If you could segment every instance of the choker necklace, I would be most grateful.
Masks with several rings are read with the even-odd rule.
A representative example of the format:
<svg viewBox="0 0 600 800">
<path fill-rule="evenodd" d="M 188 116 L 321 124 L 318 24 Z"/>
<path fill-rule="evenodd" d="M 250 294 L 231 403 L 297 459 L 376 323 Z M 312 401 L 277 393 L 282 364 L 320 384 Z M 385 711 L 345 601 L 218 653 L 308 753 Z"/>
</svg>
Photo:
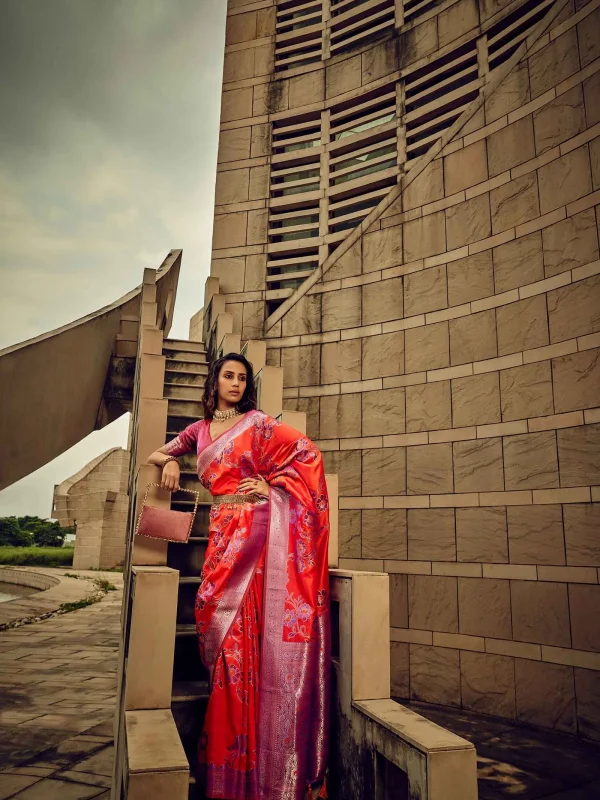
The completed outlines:
<svg viewBox="0 0 600 800">
<path fill-rule="evenodd" d="M 222 421 L 229 420 L 241 415 L 241 412 L 235 407 L 224 412 L 216 408 L 213 414 L 213 419 L 216 421 Z"/>
</svg>

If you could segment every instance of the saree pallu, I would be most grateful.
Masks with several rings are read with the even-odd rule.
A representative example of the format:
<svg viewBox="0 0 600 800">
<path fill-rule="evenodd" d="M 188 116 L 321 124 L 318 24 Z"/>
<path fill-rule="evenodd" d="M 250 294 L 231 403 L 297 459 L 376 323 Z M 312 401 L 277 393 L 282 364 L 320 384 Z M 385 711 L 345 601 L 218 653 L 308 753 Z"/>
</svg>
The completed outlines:
<svg viewBox="0 0 600 800">
<path fill-rule="evenodd" d="M 328 581 L 328 501 L 322 461 L 318 449 L 305 436 L 256 410 L 246 414 L 233 427 L 211 442 L 207 421 L 195 422 L 167 446 L 170 453 L 178 455 L 196 448 L 199 480 L 214 495 L 234 494 L 241 479 L 260 474 L 272 485 L 268 502 L 212 505 L 210 515 L 209 540 L 195 607 L 196 623 L 202 660 L 209 671 L 211 690 L 203 733 L 199 745 L 199 759 L 205 770 L 208 797 L 235 800 L 305 800 L 308 786 L 323 780 L 327 763 L 329 706 L 330 623 Z"/>
</svg>

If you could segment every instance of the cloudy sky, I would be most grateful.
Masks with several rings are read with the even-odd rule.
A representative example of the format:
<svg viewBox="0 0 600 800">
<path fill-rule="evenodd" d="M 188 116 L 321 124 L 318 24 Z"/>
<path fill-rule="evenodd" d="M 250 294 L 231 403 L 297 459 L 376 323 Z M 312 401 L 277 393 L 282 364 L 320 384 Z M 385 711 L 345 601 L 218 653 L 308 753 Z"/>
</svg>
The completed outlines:
<svg viewBox="0 0 600 800">
<path fill-rule="evenodd" d="M 0 0 L 0 251 L 0 349 L 53 329 L 109 303 L 140 283 L 143 267 L 158 267 L 170 248 L 184 248 L 173 336 L 187 337 L 189 317 L 200 308 L 209 264 L 225 21 L 225 0 Z M 47 466 L 0 493 L 0 514 L 50 514 L 53 487 L 107 448 L 125 444 L 128 419 L 124 418 L 97 432 Z"/>
</svg>

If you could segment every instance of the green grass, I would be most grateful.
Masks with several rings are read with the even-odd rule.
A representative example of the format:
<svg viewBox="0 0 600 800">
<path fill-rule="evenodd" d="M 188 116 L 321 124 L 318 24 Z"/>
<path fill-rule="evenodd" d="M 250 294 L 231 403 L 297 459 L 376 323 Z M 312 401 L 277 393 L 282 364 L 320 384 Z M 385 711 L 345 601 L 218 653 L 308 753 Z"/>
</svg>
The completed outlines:
<svg viewBox="0 0 600 800">
<path fill-rule="evenodd" d="M 116 586 L 104 578 L 98 578 L 94 579 L 94 583 L 100 591 L 107 592 L 116 590 Z"/>
<path fill-rule="evenodd" d="M 0 546 L 0 565 L 33 566 L 58 567 L 68 567 L 72 566 L 74 547 L 22 547 Z"/>
</svg>

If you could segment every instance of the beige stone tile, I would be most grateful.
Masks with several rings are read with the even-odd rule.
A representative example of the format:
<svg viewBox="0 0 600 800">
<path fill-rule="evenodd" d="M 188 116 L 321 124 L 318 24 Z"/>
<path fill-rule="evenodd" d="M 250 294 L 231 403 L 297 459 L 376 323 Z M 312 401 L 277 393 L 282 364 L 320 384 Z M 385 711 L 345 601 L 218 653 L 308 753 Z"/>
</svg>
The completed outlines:
<svg viewBox="0 0 600 800">
<path fill-rule="evenodd" d="M 491 123 L 512 111 L 525 105 L 531 98 L 529 84 L 529 76 L 526 62 L 521 62 L 515 67 L 495 90 L 486 101 L 485 106 L 486 123 Z"/>
<path fill-rule="evenodd" d="M 444 185 L 446 195 L 450 195 L 487 180 L 488 176 L 486 150 L 486 140 L 481 140 L 462 149 L 444 158 Z"/>
<path fill-rule="evenodd" d="M 446 240 L 445 217 L 443 210 L 433 214 L 407 222 L 403 225 L 404 247 L 404 263 L 416 261 L 422 258 L 442 253 L 446 250 Z"/>
<path fill-rule="evenodd" d="M 408 560 L 424 560 L 455 561 L 456 555 L 454 509 L 408 509 Z"/>
<path fill-rule="evenodd" d="M 596 9 L 577 25 L 577 31 L 579 46 L 579 51 L 581 66 L 585 67 L 600 56 L 600 12 Z"/>
<path fill-rule="evenodd" d="M 44 778 L 18 793 L 18 800 L 83 800 L 97 796 L 103 790 L 97 786 L 91 786 L 80 783 L 74 783 L 48 778 Z"/>
<path fill-rule="evenodd" d="M 447 245 L 450 250 L 459 248 L 467 244 L 481 240 L 491 235 L 490 196 L 486 193 L 454 206 L 446 210 L 446 223 Z"/>
<path fill-rule="evenodd" d="M 441 199 L 444 195 L 443 161 L 441 159 L 432 161 L 403 192 L 403 209 L 407 211 Z"/>
<path fill-rule="evenodd" d="M 378 558 L 401 559 L 406 558 L 407 544 L 406 511 L 402 509 L 370 509 L 362 511 L 362 558 Z"/>
<path fill-rule="evenodd" d="M 531 88 L 531 97 L 535 98 L 552 88 L 579 70 L 579 64 L 577 38 L 575 28 L 566 32 L 534 55 L 529 60 L 529 69 Z"/>
<path fill-rule="evenodd" d="M 361 325 L 361 290 L 359 286 L 326 293 L 322 296 L 322 329 L 325 331 L 355 327 Z"/>
<path fill-rule="evenodd" d="M 453 492 L 452 463 L 452 443 L 447 443 L 410 447 L 406 449 L 407 456 L 407 494 L 423 494 L 447 492 Z"/>
<path fill-rule="evenodd" d="M 393 627 L 408 628 L 408 576 L 394 573 L 389 575 L 390 599 L 390 625 Z M 373 512 L 362 512 L 365 513 L 375 513 Z"/>
<path fill-rule="evenodd" d="M 593 125 L 600 121 L 600 72 L 595 72 L 592 76 L 583 81 L 583 85 L 586 119 L 588 126 Z"/>
<path fill-rule="evenodd" d="M 569 487 L 595 485 L 600 484 L 600 424 L 594 424 L 575 428 L 559 430 L 557 434 L 559 463 L 560 467 L 560 482 L 562 487 Z"/>
<path fill-rule="evenodd" d="M 531 159 L 536 155 L 535 150 L 532 118 L 530 114 L 492 134 L 488 139 L 488 161 L 490 178 L 498 175 L 518 165 Z"/>
<path fill-rule="evenodd" d="M 220 249 L 246 245 L 247 212 L 238 212 L 236 213 L 215 215 L 213 233 L 213 249 Z"/>
<path fill-rule="evenodd" d="M 572 202 L 592 192 L 592 187 L 589 164 L 588 147 L 585 145 L 539 168 L 538 175 L 541 214 L 545 214 L 559 207 Z"/>
<path fill-rule="evenodd" d="M 326 473 L 338 474 L 339 478 L 339 490 L 341 496 L 361 495 L 361 455 L 359 451 L 332 451 L 323 453 L 323 459 Z"/>
<path fill-rule="evenodd" d="M 357 55 L 334 64 L 328 67 L 326 71 L 326 96 L 329 98 L 357 88 L 361 85 L 361 56 Z"/>
<path fill-rule="evenodd" d="M 27 788 L 38 782 L 41 777 L 21 774 L 8 774 L 4 772 L 0 774 L 0 798 L 4 800 Z"/>
<path fill-rule="evenodd" d="M 600 189 L 600 136 L 596 136 L 589 144 L 589 153 L 591 164 L 593 189 L 596 191 Z"/>
<path fill-rule="evenodd" d="M 536 173 L 532 172 L 490 191 L 490 200 L 492 224 L 492 232 L 495 234 L 529 221 L 539 216 L 540 210 Z"/>
<path fill-rule="evenodd" d="M 538 580 L 543 581 L 550 581 L 583 584 L 598 584 L 598 572 L 596 567 L 549 566 L 537 566 Z"/>
<path fill-rule="evenodd" d="M 380 78 L 389 74 L 397 69 L 397 58 L 395 44 L 393 41 L 385 41 L 380 44 L 370 48 L 362 54 L 362 84 L 365 85 Z"/>
<path fill-rule="evenodd" d="M 314 334 L 321 330 L 321 314 L 323 295 L 305 295 L 296 303 L 284 317 L 282 321 L 282 332 L 284 336 L 288 336 Z"/>
<path fill-rule="evenodd" d="M 448 304 L 447 289 L 446 266 L 442 265 L 437 267 L 430 268 L 407 275 L 404 279 L 404 312 L 406 316 L 420 314 L 446 308 Z"/>
<path fill-rule="evenodd" d="M 546 361 L 500 371 L 500 392 L 503 421 L 525 419 L 529 417 L 540 416 L 553 413 L 552 377 L 550 363 Z"/>
<path fill-rule="evenodd" d="M 539 295 L 497 308 L 496 313 L 498 341 L 498 355 L 502 356 L 520 351 L 549 345 L 548 321 L 545 295 Z"/>
<path fill-rule="evenodd" d="M 573 566 L 600 566 L 600 538 L 597 534 L 600 530 L 600 504 L 573 504 L 565 505 L 563 509 L 565 542 L 566 546 L 566 564 Z"/>
<path fill-rule="evenodd" d="M 577 701 L 578 726 L 580 735 L 593 740 L 600 740 L 600 671 L 575 668 L 575 682 Z"/>
<path fill-rule="evenodd" d="M 488 636 L 507 639 L 512 638 L 509 582 L 502 580 L 498 580 L 483 578 L 458 578 L 459 628 L 461 633 L 477 636 Z"/>
<path fill-rule="evenodd" d="M 362 494 L 367 496 L 406 494 L 406 448 L 383 448 L 381 449 L 364 450 L 362 454 Z"/>
<path fill-rule="evenodd" d="M 324 79 L 325 75 L 323 70 L 314 72 L 303 75 L 298 75 L 290 78 L 289 85 L 289 108 L 291 109 L 317 102 L 323 100 L 325 90 Z"/>
<path fill-rule="evenodd" d="M 351 558 L 361 558 L 361 510 L 339 510 L 339 553 L 340 557 Z"/>
<path fill-rule="evenodd" d="M 220 131 L 219 142 L 218 162 L 221 163 L 246 159 L 250 157 L 251 127 L 243 127 L 230 130 Z"/>
<path fill-rule="evenodd" d="M 412 629 L 458 633 L 457 578 L 453 577 L 424 575 L 408 575 L 408 582 L 409 624 Z"/>
<path fill-rule="evenodd" d="M 496 313 L 494 309 L 485 311 L 449 321 L 450 345 L 451 364 L 455 365 L 492 358 L 498 355 L 496 336 Z"/>
<path fill-rule="evenodd" d="M 558 342 L 577 336 L 581 336 L 600 331 L 600 276 L 594 276 L 589 278 L 552 291 L 548 293 L 548 313 L 551 342 Z"/>
<path fill-rule="evenodd" d="M 538 231 L 529 235 L 514 240 L 498 247 L 493 249 L 495 293 L 503 292 L 544 279 L 544 272 L 542 242 L 542 234 Z"/>
<path fill-rule="evenodd" d="M 252 116 L 253 92 L 252 86 L 223 92 L 221 104 L 221 122 L 223 123 L 235 120 L 248 118 Z"/>
<path fill-rule="evenodd" d="M 410 697 L 414 700 L 420 700 L 452 706 L 460 706 L 460 677 L 459 650 L 442 649 L 415 644 L 410 644 Z"/>
<path fill-rule="evenodd" d="M 492 255 L 491 251 L 485 251 L 447 264 L 448 298 L 451 307 L 492 295 L 494 291 L 494 285 Z"/>
<path fill-rule="evenodd" d="M 510 582 L 511 592 L 513 635 L 514 639 L 526 642 L 570 648 L 569 604 L 566 584 L 515 580 Z"/>
<path fill-rule="evenodd" d="M 517 719 L 524 723 L 571 733 L 577 733 L 575 689 L 573 669 L 569 667 L 522 659 L 515 659 L 515 673 L 517 708 Z"/>
<path fill-rule="evenodd" d="M 249 182 L 249 169 L 237 169 L 224 172 L 218 172 L 216 177 L 215 200 L 215 205 L 223 205 L 231 203 L 240 203 L 248 200 Z"/>
<path fill-rule="evenodd" d="M 362 238 L 362 269 L 363 273 L 381 270 L 394 267 L 402 263 L 402 225 L 365 234 Z"/>
<path fill-rule="evenodd" d="M 500 422 L 500 397 L 498 373 L 490 373 L 481 375 L 452 379 L 452 419 L 454 427 L 462 427 Z"/>
<path fill-rule="evenodd" d="M 508 533 L 510 561 L 515 564 L 534 564 L 557 565 L 565 564 L 565 549 L 563 532 L 562 509 L 561 505 L 545 505 L 547 506 L 513 507 L 507 508 Z"/>
<path fill-rule="evenodd" d="M 498 508 L 456 508 L 456 523 L 457 557 L 459 561 L 470 562 L 497 562 L 504 563 L 508 561 L 507 527 L 506 512 L 504 507 Z"/>
<path fill-rule="evenodd" d="M 461 686 L 462 706 L 473 711 L 511 718 L 515 718 L 515 687 L 513 658 L 504 656 L 470 652 L 461 652 Z"/>
<path fill-rule="evenodd" d="M 459 563 L 452 561 L 444 561 L 440 562 L 432 562 L 432 574 L 437 575 L 447 575 L 461 577 L 482 577 L 482 571 L 481 564 L 475 563 Z"/>
<path fill-rule="evenodd" d="M 369 284 L 362 287 L 362 325 L 370 325 L 374 323 L 400 319 L 403 315 L 403 301 L 402 278 L 395 278 L 387 280 Z"/>
<path fill-rule="evenodd" d="M 586 585 L 573 583 L 568 585 L 569 601 L 572 641 L 572 647 L 576 649 L 598 653 L 600 649 L 600 627 L 598 623 L 600 616 L 600 585 Z"/>
<path fill-rule="evenodd" d="M 508 436 L 503 439 L 505 486 L 506 490 L 541 489 L 558 488 L 559 484 L 556 436 L 555 431 L 547 431 L 512 436 Z"/>
<path fill-rule="evenodd" d="M 455 479 L 455 492 L 487 492 L 502 491 L 504 487 L 502 451 L 502 440 L 498 438 L 491 438 L 471 441 L 453 443 Z"/>
<path fill-rule="evenodd" d="M 434 324 L 405 330 L 405 373 L 410 373 L 439 368 L 448 367 L 450 363 L 449 358 L 449 339 L 448 322 L 444 321 Z"/>
<path fill-rule="evenodd" d="M 491 638 L 485 638 L 485 651 L 493 654 L 509 656 L 520 659 L 526 658 L 535 661 L 541 661 L 541 646 L 536 644 L 531 644 Z"/>
<path fill-rule="evenodd" d="M 282 349 L 282 364 L 284 371 L 284 383 L 289 386 L 304 386 L 319 383 L 320 354 L 318 345 L 307 345 L 298 347 L 286 348 Z"/>
<path fill-rule="evenodd" d="M 451 428 L 452 423 L 450 392 L 450 381 L 440 381 L 434 383 L 411 386 L 406 387 L 406 431 L 413 432 Z"/>
<path fill-rule="evenodd" d="M 408 698 L 409 694 L 409 644 L 401 642 L 391 642 L 390 663 L 390 675 L 391 681 L 390 686 L 390 690 L 392 697 Z"/>
<path fill-rule="evenodd" d="M 361 397 L 360 393 L 320 397 L 320 438 L 335 438 L 361 435 Z"/>
<path fill-rule="evenodd" d="M 562 94 L 542 108 L 533 113 L 533 119 L 535 134 L 536 152 L 539 154 L 575 136 L 585 129 L 586 122 L 583 100 L 583 92 L 581 84 Z"/>
<path fill-rule="evenodd" d="M 323 384 L 360 380 L 361 374 L 361 350 L 360 339 L 326 343 L 321 347 L 321 380 Z M 286 380 L 285 384 L 295 385 Z M 311 383 L 319 384 L 318 380 Z"/>
<path fill-rule="evenodd" d="M 402 375 L 404 371 L 404 330 L 391 333 L 362 338 L 362 379 L 368 379 L 378 378 L 391 375 Z"/>
<path fill-rule="evenodd" d="M 552 365 L 556 411 L 561 412 L 566 412 L 578 409 L 594 408 L 597 404 L 600 396 L 600 371 L 597 366 L 600 359 L 600 350 L 596 349 L 573 354 L 554 359 Z"/>
<path fill-rule="evenodd" d="M 404 388 L 393 388 L 367 392 L 362 393 L 362 430 L 363 436 L 374 436 L 386 434 L 399 434 L 405 432 L 405 405 Z"/>
</svg>

